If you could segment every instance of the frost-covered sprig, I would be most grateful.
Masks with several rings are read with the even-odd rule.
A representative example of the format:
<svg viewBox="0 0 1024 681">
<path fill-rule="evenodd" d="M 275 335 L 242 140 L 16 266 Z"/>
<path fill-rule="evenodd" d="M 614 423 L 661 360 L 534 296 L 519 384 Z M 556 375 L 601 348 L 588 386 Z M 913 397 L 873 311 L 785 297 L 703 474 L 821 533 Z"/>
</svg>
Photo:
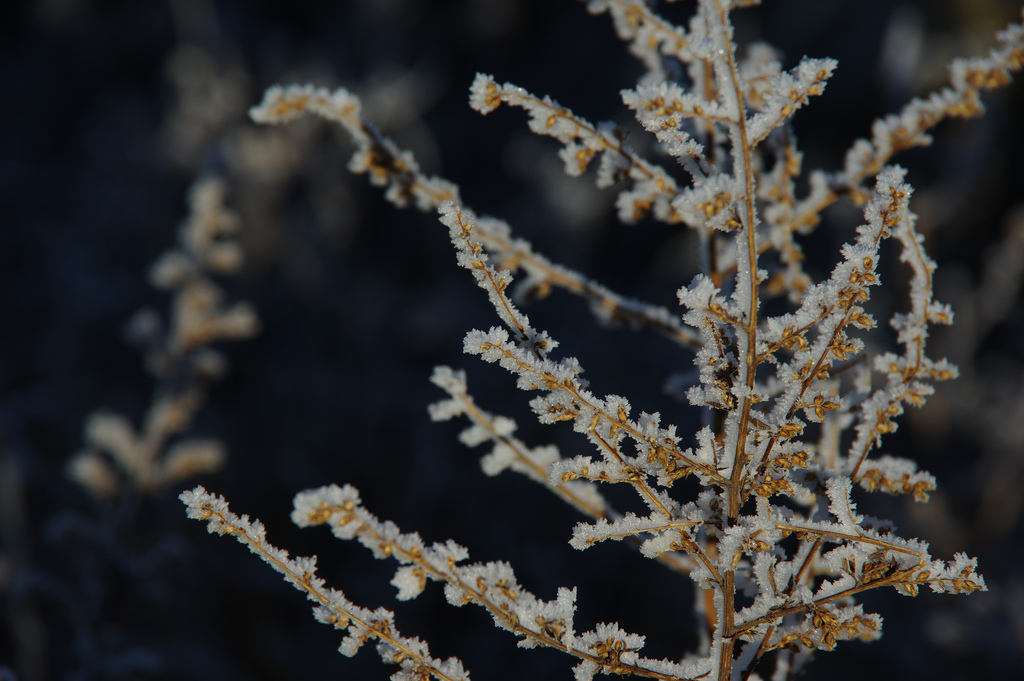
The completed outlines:
<svg viewBox="0 0 1024 681">
<path fill-rule="evenodd" d="M 916 595 L 921 586 L 929 586 L 934 592 L 967 593 L 986 589 L 984 579 L 976 573 L 976 561 L 960 553 L 949 563 L 931 558 L 924 542 L 899 538 L 890 532 L 876 529 L 877 521 L 858 514 L 850 496 L 851 482 L 846 476 L 835 476 L 825 483 L 829 515 L 803 518 L 791 511 L 762 504 L 757 539 L 750 547 L 754 556 L 751 576 L 759 587 L 754 603 L 736 614 L 734 635 L 748 641 L 760 640 L 757 657 L 771 650 L 793 646 L 831 651 L 837 641 L 853 638 L 875 639 L 881 634 L 881 618 L 875 614 L 865 614 L 861 607 L 850 605 L 852 596 L 869 589 L 892 587 L 904 595 Z M 794 535 L 801 545 L 788 560 L 771 549 L 772 544 Z M 837 544 L 836 548 L 821 553 L 828 544 Z"/>
<path fill-rule="evenodd" d="M 207 438 L 178 438 L 188 429 L 204 401 L 205 382 L 222 376 L 227 370 L 227 359 L 211 345 L 223 341 L 248 339 L 259 333 L 259 317 L 249 302 L 229 303 L 214 277 L 239 273 L 244 259 L 238 242 L 239 216 L 225 205 L 227 185 L 216 177 L 198 178 L 189 191 L 190 214 L 178 229 L 178 244 L 160 256 L 148 273 L 153 286 L 173 294 L 167 321 L 156 311 L 145 307 L 128 323 L 127 336 L 145 350 L 146 369 L 157 378 L 154 397 L 141 426 L 137 428 L 128 418 L 115 412 L 97 411 L 89 415 L 85 427 L 86 448 L 70 459 L 68 474 L 95 496 L 109 498 L 121 495 L 127 487 L 148 495 L 187 478 L 219 469 L 227 456 L 222 442 Z"/>
<path fill-rule="evenodd" d="M 874 369 L 886 375 L 886 385 L 876 391 L 861 404 L 855 439 L 848 450 L 847 467 L 855 481 L 871 450 L 879 444 L 882 436 L 897 429 L 893 418 L 902 414 L 905 404 L 920 407 L 934 390 L 931 382 L 956 378 L 958 368 L 945 359 L 934 360 L 926 356 L 926 344 L 929 326 L 933 324 L 951 324 L 953 320 L 952 308 L 933 300 L 933 273 L 937 265 L 923 250 L 923 237 L 914 228 L 916 217 L 904 207 L 897 221 L 885 221 L 902 248 L 900 260 L 910 266 L 912 273 L 909 288 L 910 311 L 895 314 L 890 322 L 897 334 L 897 342 L 904 347 L 902 355 L 887 353 L 873 358 Z M 910 489 L 919 500 L 927 499 L 927 478 L 916 476 Z M 901 182 L 891 190 L 895 201 L 897 194 L 909 195 L 910 187 Z M 883 462 L 875 466 L 882 481 L 892 479 Z M 869 478 L 865 486 L 870 487 L 876 484 Z"/>
<path fill-rule="evenodd" d="M 796 147 L 795 136 L 789 126 L 782 126 L 768 138 L 765 146 L 770 148 L 774 161 L 769 169 L 759 168 L 757 172 L 757 194 L 763 205 L 761 214 L 766 235 L 759 245 L 759 254 L 772 250 L 778 253 L 779 262 L 784 269 L 776 270 L 768 280 L 764 289 L 765 294 L 773 297 L 786 296 L 793 304 L 798 304 L 812 280 L 803 267 L 806 258 L 791 226 L 796 202 L 796 179 L 800 176 L 803 157 Z"/>
<path fill-rule="evenodd" d="M 546 332 L 535 329 L 509 299 L 505 292 L 512 278 L 507 271 L 498 272 L 489 264 L 479 244 L 473 237 L 474 222 L 471 214 L 452 204 L 445 204 L 441 209 L 441 222 L 449 227 L 452 240 L 457 249 L 459 264 L 473 273 L 479 285 L 485 289 L 500 318 L 517 337 L 511 341 L 506 330 L 492 326 L 489 332 L 471 330 L 464 342 L 464 351 L 500 365 L 518 376 L 518 386 L 524 390 L 545 390 L 548 394 L 531 400 L 531 406 L 542 422 L 572 421 L 576 430 L 586 435 L 598 448 L 607 464 L 618 469 L 618 475 L 609 478 L 631 483 L 651 505 L 667 515 L 671 514 L 645 479 L 650 475 L 670 482 L 698 470 L 712 479 L 720 479 L 718 471 L 679 448 L 674 426 L 660 427 L 658 416 L 645 414 L 636 422 L 629 419 L 630 403 L 620 396 L 598 397 L 591 392 L 586 381 L 580 377 L 583 371 L 575 357 L 553 362 L 547 355 L 556 343 Z M 637 450 L 635 458 L 620 447 L 624 437 L 633 440 Z M 564 475 L 585 475 L 582 470 L 565 471 Z"/>
<path fill-rule="evenodd" d="M 290 557 L 287 551 L 278 548 L 268 542 L 264 526 L 258 521 L 234 514 L 223 497 L 209 493 L 201 486 L 182 493 L 179 498 L 186 505 L 188 518 L 207 522 L 209 533 L 232 536 L 284 576 L 285 580 L 301 591 L 315 603 L 314 615 L 318 621 L 347 632 L 338 652 L 351 657 L 369 640 L 378 641 L 377 652 L 385 662 L 399 665 L 401 670 L 391 676 L 396 681 L 423 681 L 428 675 L 440 681 L 469 681 L 469 675 L 458 658 L 438 659 L 431 657 L 427 643 L 415 637 L 404 637 L 394 626 L 394 613 L 383 608 L 372 610 L 354 604 L 340 591 L 326 586 L 324 580 L 316 574 L 316 557 Z"/>
<path fill-rule="evenodd" d="M 756 147 L 774 130 L 785 123 L 798 108 L 807 105 L 811 96 L 817 96 L 823 93 L 826 82 L 838 64 L 834 59 L 814 59 L 805 57 L 789 72 L 769 77 L 759 109 L 748 121 L 749 144 Z"/>
<path fill-rule="evenodd" d="M 651 328 L 680 346 L 695 349 L 701 345 L 697 335 L 680 321 L 677 315 L 662 306 L 623 296 L 580 273 L 550 261 L 533 250 L 531 245 L 523 239 L 513 237 L 508 223 L 491 217 L 474 217 L 476 237 L 492 259 L 502 267 L 511 271 L 520 270 L 526 275 L 516 286 L 512 298 L 518 303 L 524 303 L 536 297 L 545 297 L 554 286 L 575 294 L 589 301 L 591 310 L 598 320 L 611 327 L 627 326 L 633 329 Z M 466 207 L 463 212 L 472 213 Z"/>
<path fill-rule="evenodd" d="M 864 209 L 866 223 L 857 230 L 857 241 L 842 248 L 843 260 L 836 266 L 828 280 L 807 289 L 799 309 L 794 313 L 768 319 L 759 339 L 758 363 L 770 362 L 776 365 L 776 374 L 780 384 L 787 386 L 773 402 L 771 412 L 763 415 L 762 419 L 781 430 L 772 437 L 757 467 L 762 474 L 776 441 L 787 439 L 804 428 L 805 422 L 796 418 L 799 411 L 810 421 L 823 422 L 826 413 L 844 407 L 831 380 L 837 364 L 847 362 L 863 350 L 863 342 L 849 333 L 855 329 L 873 329 L 875 322 L 862 306 L 870 298 L 870 289 L 880 283 L 876 273 L 881 242 L 892 235 L 894 228 L 908 221 L 907 204 L 911 190 L 903 180 L 903 171 L 895 168 L 879 175 L 874 198 Z M 775 354 L 784 349 L 792 351 L 791 360 L 783 362 L 778 360 Z"/>
<path fill-rule="evenodd" d="M 595 482 L 583 479 L 584 475 L 571 474 L 565 479 L 562 474 L 565 470 L 575 470 L 575 462 L 565 460 L 554 445 L 531 448 L 514 436 L 515 422 L 506 417 L 493 415 L 479 408 L 467 390 L 465 372 L 436 366 L 431 381 L 449 394 L 451 398 L 429 405 L 432 421 L 448 420 L 462 414 L 473 424 L 459 434 L 460 441 L 470 447 L 490 441 L 494 448 L 480 460 L 485 474 L 496 475 L 506 469 L 512 469 L 543 485 L 572 506 L 598 522 L 597 527 L 582 523 L 576 527 L 577 534 L 588 533 L 589 540 L 583 545 L 572 544 L 578 548 L 584 548 L 603 539 L 632 539 L 644 555 L 654 557 L 674 570 L 688 574 L 693 568 L 692 559 L 680 552 L 699 553 L 687 534 L 681 537 L 665 535 L 660 540 L 662 548 L 656 552 L 651 549 L 654 543 L 637 535 L 650 533 L 650 529 L 626 532 L 614 537 L 610 533 L 597 537 L 601 530 L 591 531 L 619 521 L 621 514 L 614 510 L 600 493 Z M 660 515 L 655 523 L 663 530 L 692 527 L 699 522 L 667 523 Z M 606 483 L 608 478 L 594 478 Z"/>
<path fill-rule="evenodd" d="M 428 210 L 445 200 L 459 201 L 457 186 L 440 178 L 424 176 L 411 152 L 399 149 L 393 142 L 363 120 L 361 100 L 343 88 L 332 91 L 310 85 L 293 85 L 285 87 L 275 85 L 267 90 L 261 103 L 250 109 L 249 114 L 254 121 L 265 124 L 280 124 L 289 122 L 305 114 L 310 113 L 339 124 L 347 131 L 356 146 L 356 150 L 350 160 L 348 169 L 357 174 L 367 173 L 373 185 L 387 187 L 386 198 L 403 208 L 413 202 L 422 210 Z"/>
<path fill-rule="evenodd" d="M 463 414 L 473 424 L 459 434 L 459 440 L 469 448 L 488 441 L 493 444 L 492 450 L 481 459 L 482 470 L 488 475 L 493 476 L 506 469 L 514 470 L 547 487 L 565 501 L 592 518 L 606 518 L 609 514 L 607 503 L 594 484 L 582 481 L 569 481 L 556 485 L 548 485 L 548 467 L 562 458 L 557 447 L 552 445 L 531 448 L 513 435 L 517 425 L 512 419 L 502 416 L 495 416 L 479 408 L 467 390 L 465 371 L 454 371 L 449 367 L 437 366 L 430 381 L 447 392 L 450 398 L 430 405 L 429 412 L 433 421 L 446 421 Z"/>
<path fill-rule="evenodd" d="M 690 172 L 699 180 L 709 173 L 708 161 L 704 155 L 704 149 L 682 127 L 683 120 L 700 121 L 713 125 L 732 126 L 738 123 L 735 109 L 720 100 L 709 100 L 695 92 L 686 90 L 674 83 L 663 82 L 655 85 L 643 85 L 623 92 L 623 102 L 637 114 L 638 119 L 645 129 L 656 134 L 668 153 L 685 163 L 688 158 L 696 159 L 701 165 Z M 791 72 L 765 76 L 755 107 L 746 106 L 754 112 L 746 122 L 746 143 L 752 151 L 774 130 L 790 119 L 797 109 L 807 104 L 811 96 L 820 95 L 824 90 L 825 83 L 836 67 L 835 59 L 813 59 L 805 57 Z M 746 102 L 751 88 L 741 76 L 737 76 Z"/>
<path fill-rule="evenodd" d="M 594 630 L 577 634 L 574 627 L 576 589 L 559 588 L 557 599 L 543 602 L 519 583 L 510 565 L 502 562 L 464 564 L 469 557 L 468 551 L 451 540 L 427 546 L 418 534 L 402 533 L 391 521 L 381 521 L 362 506 L 358 493 L 353 487 L 332 485 L 300 493 L 295 499 L 292 520 L 300 527 L 328 524 L 336 537 L 346 540 L 356 539 L 373 552 L 375 557 L 395 559 L 400 565 L 391 583 L 398 589 L 399 601 L 414 598 L 423 591 L 428 580 L 444 583 L 447 602 L 458 607 L 472 603 L 487 609 L 498 627 L 521 637 L 520 648 L 551 647 L 581 659 L 575 670 L 576 679 L 590 679 L 597 673 L 627 674 L 656 679 L 693 679 L 708 671 L 706 661 L 679 663 L 639 657 L 645 637 L 623 631 L 617 624 L 600 624 Z"/>
<path fill-rule="evenodd" d="M 620 39 L 629 43 L 630 52 L 644 63 L 649 72 L 643 80 L 653 82 L 664 81 L 667 77 L 663 57 L 670 57 L 687 63 L 693 58 L 688 48 L 693 39 L 683 28 L 672 24 L 653 12 L 644 0 L 585 0 L 587 4 L 587 10 L 592 14 L 608 13 L 612 19 L 614 27 Z"/>
<path fill-rule="evenodd" d="M 250 110 L 250 116 L 257 122 L 267 124 L 283 124 L 309 113 L 341 125 L 357 147 L 349 163 L 350 171 L 359 174 L 368 174 L 373 185 L 387 187 L 386 198 L 398 207 L 414 205 L 422 211 L 435 210 L 446 201 L 460 202 L 458 186 L 448 180 L 423 175 L 412 151 L 401 149 L 363 118 L 361 102 L 357 96 L 341 87 L 333 92 L 310 85 L 274 86 L 267 90 L 261 103 Z M 508 223 L 491 217 L 482 217 L 477 220 L 477 237 L 490 254 L 511 270 L 522 268 L 528 275 L 516 295 L 521 298 L 545 295 L 555 286 L 587 299 L 598 318 L 612 325 L 625 325 L 635 328 L 650 327 L 682 345 L 694 348 L 697 338 L 666 308 L 623 296 L 573 270 L 554 263 L 534 251 L 527 241 L 513 238 Z M 653 180 L 654 185 L 674 182 L 667 175 Z"/>
<path fill-rule="evenodd" d="M 970 118 L 982 115 L 985 111 L 980 98 L 981 92 L 1009 85 L 1014 73 L 1024 68 L 1024 24 L 1010 24 L 996 34 L 998 44 L 985 58 L 955 59 L 948 65 L 949 85 L 923 98 L 913 98 L 900 112 L 873 121 L 870 140 L 861 138 L 855 141 L 846 155 L 843 170 L 830 175 L 819 171 L 810 176 L 811 191 L 796 208 L 791 226 L 793 231 L 814 226 L 823 210 L 841 196 L 851 196 L 856 202 L 866 200 L 867 196 L 861 185 L 863 181 L 876 175 L 896 153 L 910 148 L 931 145 L 930 129 L 947 118 Z"/>
<path fill-rule="evenodd" d="M 665 151 L 678 160 L 698 180 L 706 177 L 711 171 L 703 147 L 685 130 L 683 120 L 699 120 L 714 124 L 735 122 L 718 101 L 706 99 L 697 93 L 684 91 L 681 87 L 673 83 L 664 82 L 656 85 L 639 86 L 634 90 L 627 90 L 622 93 L 623 103 L 635 112 L 638 120 L 645 129 L 654 133 L 659 141 L 663 143 Z"/>
<path fill-rule="evenodd" d="M 657 83 L 670 79 L 665 63 L 665 57 L 687 64 L 707 65 L 708 58 L 701 41 L 705 34 L 699 21 L 692 21 L 689 31 L 672 23 L 652 10 L 651 4 L 643 0 L 580 0 L 587 4 L 588 11 L 592 14 L 608 13 L 619 38 L 629 44 L 629 51 L 645 65 L 648 71 L 640 80 L 645 83 Z M 733 0 L 732 6 L 743 7 L 759 4 L 760 0 Z"/>
<path fill-rule="evenodd" d="M 528 113 L 530 130 L 537 134 L 552 137 L 565 145 L 559 152 L 567 174 L 576 178 L 585 171 L 596 155 L 600 154 L 596 183 L 599 188 L 607 188 L 623 180 L 629 180 L 629 188 L 619 193 L 616 204 L 620 220 L 627 223 L 635 222 L 652 212 L 656 219 L 671 223 L 679 221 L 670 204 L 679 191 L 675 181 L 664 169 L 641 158 L 624 143 L 624 135 L 612 123 L 594 125 L 546 96 L 542 99 L 511 83 L 499 84 L 490 75 L 478 74 L 471 87 L 470 105 L 485 116 L 503 103 L 524 109 Z M 698 165 L 691 165 L 692 172 L 703 174 Z M 695 146 L 694 155 L 700 151 Z"/>
</svg>

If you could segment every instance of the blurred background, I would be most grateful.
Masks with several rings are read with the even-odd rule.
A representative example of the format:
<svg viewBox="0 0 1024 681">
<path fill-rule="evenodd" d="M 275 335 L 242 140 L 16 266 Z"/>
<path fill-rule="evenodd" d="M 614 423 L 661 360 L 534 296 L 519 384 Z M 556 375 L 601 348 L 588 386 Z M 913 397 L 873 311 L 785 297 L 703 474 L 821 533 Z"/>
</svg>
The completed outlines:
<svg viewBox="0 0 1024 681">
<path fill-rule="evenodd" d="M 464 367 L 480 407 L 515 418 L 528 445 L 557 443 L 565 456 L 589 451 L 570 428 L 540 427 L 505 371 L 461 354 L 464 332 L 498 323 L 484 295 L 456 265 L 446 231 L 432 215 L 398 210 L 345 165 L 352 149 L 342 132 L 312 120 L 274 129 L 255 127 L 245 115 L 270 84 L 295 82 L 349 88 L 363 98 L 366 115 L 432 173 L 457 182 L 469 207 L 508 220 L 538 251 L 623 293 L 676 309 L 675 291 L 695 274 L 693 235 L 650 221 L 624 227 L 613 221 L 613 194 L 563 175 L 555 141 L 529 134 L 521 111 L 502 110 L 483 118 L 467 107 L 468 88 L 477 70 L 551 96 L 591 121 L 629 122 L 618 95 L 642 73 L 604 16 L 592 17 L 572 0 L 352 0 L 293 3 L 231 0 L 39 0 L 5 3 L 0 11 L 0 564 L 0 679 L 285 679 L 324 673 L 383 680 L 393 672 L 369 649 L 350 661 L 338 655 L 339 633 L 315 623 L 302 596 L 234 541 L 211 537 L 185 515 L 174 488 L 146 498 L 97 501 L 65 474 L 68 460 L 83 447 L 83 422 L 97 408 L 123 414 L 138 424 L 149 407 L 154 383 L 122 331 L 144 305 L 167 311 L 168 297 L 146 284 L 149 265 L 175 242 L 189 185 L 200 175 L 222 177 L 241 220 L 246 268 L 222 284 L 231 300 L 251 300 L 263 321 L 258 338 L 221 347 L 232 368 L 212 386 L 191 433 L 221 439 L 230 454 L 225 469 L 179 486 L 202 484 L 268 525 L 270 541 L 296 554 L 319 554 L 322 577 L 362 606 L 395 608 L 400 631 L 427 639 L 435 657 L 459 656 L 476 679 L 569 679 L 571 662 L 553 651 L 523 651 L 479 609 L 448 608 L 436 584 L 412 603 L 394 603 L 393 568 L 317 529 L 297 531 L 287 519 L 295 492 L 333 482 L 357 485 L 369 510 L 430 541 L 456 540 L 478 561 L 509 560 L 526 588 L 548 600 L 559 586 L 579 586 L 578 631 L 608 620 L 648 636 L 646 655 L 667 658 L 696 646 L 692 588 L 617 543 L 578 553 L 566 545 L 578 514 L 514 473 L 488 479 L 457 437 L 463 423 L 431 424 L 425 407 L 445 395 L 427 381 L 435 364 Z M 1024 317 L 1019 296 L 1024 263 L 1024 179 L 1021 172 L 1024 89 L 1019 82 L 985 97 L 986 117 L 940 125 L 935 146 L 903 155 L 930 255 L 939 263 L 936 296 L 956 309 L 957 324 L 934 335 L 930 353 L 959 363 L 962 377 L 904 419 L 885 451 L 915 459 L 940 480 L 927 506 L 871 494 L 857 498 L 862 512 L 896 519 L 901 535 L 926 538 L 939 558 L 961 550 L 978 557 L 991 592 L 964 597 L 870 593 L 863 600 L 885 618 L 884 637 L 874 644 L 848 643 L 814 661 L 808 677 L 976 679 L 1016 678 L 1024 648 Z M 826 93 L 795 117 L 805 169 L 837 169 L 852 139 L 868 134 L 872 120 L 943 84 L 950 58 L 985 54 L 997 29 L 1021 18 L 1019 3 L 999 0 L 779 2 L 737 13 L 739 42 L 763 38 L 781 50 L 788 69 L 804 54 L 840 60 Z M 635 412 L 654 410 L 689 434 L 699 425 L 690 408 L 661 393 L 667 374 L 690 369 L 692 356 L 649 332 L 598 329 L 583 302 L 557 292 L 526 311 L 581 361 L 597 392 L 627 395 Z M 813 274 L 828 275 L 837 249 L 858 223 L 858 210 L 836 205 L 806 247 L 827 257 Z M 685 22 L 690 2 L 664 6 L 665 15 Z"/>
</svg>

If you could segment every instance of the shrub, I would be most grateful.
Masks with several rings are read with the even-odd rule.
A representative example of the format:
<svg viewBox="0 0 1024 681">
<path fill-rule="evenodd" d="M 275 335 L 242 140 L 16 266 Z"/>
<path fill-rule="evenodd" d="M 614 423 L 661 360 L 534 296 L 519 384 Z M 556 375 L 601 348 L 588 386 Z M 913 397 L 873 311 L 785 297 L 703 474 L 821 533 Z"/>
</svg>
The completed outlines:
<svg viewBox="0 0 1024 681">
<path fill-rule="evenodd" d="M 871 138 L 854 141 L 840 170 L 804 172 L 791 120 L 819 94 L 838 65 L 831 58 L 804 58 L 787 71 L 773 48 L 759 43 L 737 48 L 732 16 L 744 3 L 700 1 L 687 26 L 673 26 L 638 0 L 591 0 L 590 12 L 610 14 L 618 35 L 646 68 L 636 87 L 622 91 L 622 101 L 674 164 L 634 150 L 617 123 L 594 124 L 550 99 L 480 73 L 470 89 L 470 105 L 485 115 L 504 105 L 525 109 L 532 132 L 556 138 L 567 174 L 577 177 L 595 163 L 597 187 L 616 191 L 615 212 L 623 223 L 656 222 L 695 232 L 701 272 L 679 277 L 682 313 L 631 298 L 539 254 L 502 220 L 478 215 L 464 204 L 457 185 L 421 172 L 418 162 L 363 118 L 359 99 L 347 91 L 300 86 L 272 87 L 250 115 L 259 122 L 280 124 L 310 113 L 340 124 L 357 147 L 349 167 L 384 188 L 391 203 L 437 211 L 456 250 L 458 265 L 470 271 L 498 314 L 500 325 L 466 334 L 463 350 L 512 373 L 541 423 L 568 423 L 593 449 L 527 445 L 515 435 L 515 422 L 476 405 L 462 371 L 438 366 L 431 380 L 449 396 L 430 407 L 433 419 L 468 418 L 463 444 L 493 446 L 481 463 L 490 476 L 509 468 L 532 478 L 584 514 L 569 543 L 581 551 L 609 539 L 632 543 L 641 556 L 663 564 L 665 581 L 690 579 L 696 588 L 698 647 L 660 659 L 644 655 L 645 636 L 608 622 L 577 632 L 575 588 L 565 585 L 548 601 L 524 588 L 507 562 L 470 562 L 468 550 L 451 540 L 431 544 L 368 512 L 354 487 L 327 486 L 296 495 L 292 519 L 300 526 L 328 524 L 338 538 L 360 540 L 377 558 L 396 560 L 398 599 L 414 598 L 432 581 L 443 582 L 448 603 L 480 605 L 524 647 L 551 647 L 572 657 L 577 680 L 605 672 L 665 679 L 791 677 L 819 650 L 832 650 L 840 641 L 880 637 L 882 620 L 857 601 L 861 593 L 884 586 L 913 597 L 921 589 L 964 594 L 987 588 L 974 560 L 959 552 L 950 561 L 933 558 L 924 540 L 900 537 L 891 522 L 861 514 L 854 499 L 871 490 L 926 502 L 937 481 L 912 461 L 880 450 L 908 406 L 921 408 L 940 382 L 957 377 L 955 365 L 928 352 L 931 327 L 953 323 L 953 310 L 933 297 L 936 264 L 925 252 L 904 170 L 890 162 L 896 153 L 930 143 L 929 131 L 945 118 L 979 116 L 981 92 L 1007 83 L 1024 59 L 1022 27 L 1005 28 L 988 58 L 952 61 L 948 85 L 872 125 Z M 586 299 L 599 322 L 659 333 L 693 358 L 693 371 L 677 372 L 671 362 L 654 383 L 696 410 L 697 428 L 680 428 L 658 412 L 636 411 L 630 400 L 588 382 L 581 361 L 559 351 L 566 345 L 532 322 L 520 309 L 558 288 Z M 400 634 L 392 611 L 365 608 L 317 576 L 315 558 L 293 558 L 268 542 L 261 524 L 230 512 L 225 500 L 198 487 L 181 495 L 190 517 L 207 521 L 209 531 L 235 536 L 314 600 L 316 619 L 346 632 L 340 651 L 350 656 L 370 641 L 384 660 L 401 666 L 392 678 L 469 678 L 459 659 L 435 659 L 424 641 Z M 849 200 L 863 216 L 836 252 L 803 248 L 827 207 Z M 883 262 L 894 255 L 905 265 L 907 281 L 889 283 Z M 604 490 L 610 485 L 633 489 L 640 503 Z M 609 588 L 630 589 L 630 576 L 615 575 Z"/>
</svg>

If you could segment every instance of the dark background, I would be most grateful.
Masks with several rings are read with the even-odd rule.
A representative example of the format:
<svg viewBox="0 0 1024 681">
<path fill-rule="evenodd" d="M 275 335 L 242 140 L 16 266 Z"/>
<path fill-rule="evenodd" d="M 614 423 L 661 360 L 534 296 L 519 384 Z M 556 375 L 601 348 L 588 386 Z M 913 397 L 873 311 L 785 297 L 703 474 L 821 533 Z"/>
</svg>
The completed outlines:
<svg viewBox="0 0 1024 681">
<path fill-rule="evenodd" d="M 146 285 L 147 266 L 174 241 L 189 184 L 202 173 L 224 177 L 245 228 L 246 270 L 225 284 L 233 299 L 254 302 L 265 330 L 253 341 L 225 346 L 232 372 L 212 388 L 192 432 L 222 439 L 231 454 L 225 470 L 197 481 L 268 525 L 271 541 L 298 554 L 317 553 L 325 579 L 362 606 L 395 608 L 401 632 L 427 639 L 435 657 L 460 656 L 475 678 L 570 678 L 572 662 L 549 650 L 522 651 L 478 609 L 452 610 L 435 584 L 413 603 L 394 605 L 392 568 L 317 529 L 298 531 L 287 520 L 295 492 L 333 482 L 357 485 L 369 510 L 430 541 L 457 540 L 478 560 L 510 560 L 524 586 L 548 600 L 559 586 L 579 585 L 578 631 L 609 620 L 648 636 L 646 655 L 671 657 L 695 646 L 691 588 L 618 544 L 577 552 L 566 545 L 577 514 L 514 473 L 488 479 L 456 437 L 463 424 L 431 424 L 425 406 L 444 395 L 427 380 L 436 363 L 468 368 L 471 389 L 484 409 L 514 417 L 527 444 L 558 443 L 566 456 L 589 451 L 568 429 L 539 427 L 507 373 L 460 354 L 464 332 L 498 323 L 483 294 L 456 265 L 445 231 L 431 215 L 395 210 L 365 180 L 344 170 L 351 149 L 341 133 L 312 121 L 270 131 L 250 124 L 244 114 L 270 84 L 299 82 L 348 87 L 363 97 L 368 114 L 427 170 L 457 182 L 468 206 L 506 220 L 541 252 L 619 291 L 676 308 L 674 292 L 695 274 L 690 235 L 650 222 L 620 227 L 609 209 L 615 194 L 563 176 L 554 141 L 529 134 L 521 111 L 500 110 L 484 119 L 466 106 L 468 86 L 478 70 L 553 97 L 588 119 L 628 121 L 617 92 L 634 84 L 641 70 L 615 36 L 607 16 L 590 17 L 579 2 L 498 0 L 306 2 L 44 0 L 5 4 L 0 13 L 0 601 L 0 668 L 19 679 L 284 679 L 322 673 L 384 679 L 392 673 L 370 650 L 344 660 L 335 651 L 340 634 L 314 622 L 302 597 L 241 547 L 187 520 L 172 488 L 152 498 L 98 504 L 64 475 L 65 462 L 82 446 L 82 423 L 94 409 L 114 410 L 140 422 L 154 386 L 137 353 L 122 340 L 122 325 L 144 304 L 166 309 L 167 298 Z M 986 97 L 986 118 L 940 125 L 936 146 L 904 155 L 930 254 L 938 261 L 937 298 L 955 306 L 959 323 L 932 339 L 932 354 L 957 361 L 964 376 L 911 415 L 884 450 L 916 459 L 939 478 L 940 490 L 926 507 L 863 494 L 857 501 L 867 513 L 896 518 L 902 534 L 927 539 L 941 558 L 961 550 L 977 556 L 992 591 L 968 597 L 867 594 L 864 601 L 887 620 L 881 642 L 849 643 L 815 660 L 809 678 L 1009 679 L 1018 675 L 1024 630 L 1024 578 L 1020 518 L 1024 472 L 1024 381 L 1018 275 L 1024 261 L 1020 119 L 1024 97 L 1019 83 Z M 802 55 L 836 57 L 840 65 L 825 94 L 795 118 L 806 169 L 840 167 L 843 151 L 879 116 L 942 84 L 948 59 L 987 51 L 994 30 L 1021 17 L 1013 2 L 952 0 L 941 2 L 777 2 L 737 14 L 740 42 L 762 37 L 783 50 L 787 69 Z M 579 357 L 598 394 L 626 394 L 635 411 L 657 411 L 687 434 L 697 429 L 692 409 L 660 394 L 667 374 L 689 369 L 692 357 L 652 334 L 598 329 L 581 301 L 557 293 L 527 310 L 535 324 L 563 343 L 560 352 Z M 859 218 L 855 210 L 836 206 L 808 243 L 809 253 L 827 257 L 812 273 L 825 276 Z M 664 10 L 681 22 L 690 2 Z"/>
</svg>

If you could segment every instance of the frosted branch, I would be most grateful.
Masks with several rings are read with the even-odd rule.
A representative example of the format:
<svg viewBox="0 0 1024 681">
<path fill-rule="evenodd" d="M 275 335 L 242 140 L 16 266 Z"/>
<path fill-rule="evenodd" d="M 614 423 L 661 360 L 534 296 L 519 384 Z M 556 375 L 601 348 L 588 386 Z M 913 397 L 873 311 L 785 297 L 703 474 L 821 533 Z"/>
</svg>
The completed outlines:
<svg viewBox="0 0 1024 681">
<path fill-rule="evenodd" d="M 305 115 L 314 115 L 341 125 L 357 147 L 348 165 L 353 173 L 369 175 L 372 185 L 387 187 L 386 199 L 403 208 L 413 204 L 421 210 L 436 210 L 446 201 L 460 202 L 459 189 L 455 184 L 443 179 L 424 175 L 411 151 L 401 149 L 362 118 L 362 106 L 359 98 L 342 88 L 333 92 L 310 85 L 274 86 L 267 90 L 261 103 L 249 111 L 254 121 L 266 124 L 283 124 Z M 553 263 L 533 250 L 529 242 L 511 237 L 511 229 L 505 221 L 483 216 L 477 220 L 476 236 L 492 255 L 510 269 L 522 268 L 527 275 L 519 297 L 545 296 L 553 285 L 588 299 L 597 318 L 611 325 L 627 325 L 633 328 L 650 327 L 682 345 L 693 348 L 697 339 L 665 308 L 624 297 L 572 270 Z M 674 181 L 656 166 L 651 166 L 645 176 L 651 187 L 674 187 Z M 607 131 L 601 134 L 615 144 L 614 135 Z M 475 100 L 475 106 L 486 109 L 486 105 Z"/>
<path fill-rule="evenodd" d="M 440 681 L 469 681 L 469 676 L 458 659 L 450 658 L 444 661 L 431 657 L 427 644 L 419 639 L 402 636 L 394 626 L 394 613 L 382 608 L 372 611 L 352 603 L 342 592 L 326 586 L 324 580 L 316 574 L 316 557 L 290 557 L 288 552 L 274 546 L 267 541 L 264 526 L 257 520 L 250 520 L 248 516 L 238 516 L 231 512 L 225 498 L 208 493 L 202 486 L 181 494 L 179 498 L 186 505 L 188 518 L 206 522 L 209 533 L 232 536 L 284 576 L 285 580 L 304 593 L 316 604 L 313 612 L 317 620 L 347 633 L 339 649 L 345 656 L 352 656 L 370 639 L 379 641 L 378 652 L 384 661 L 399 665 L 402 671 L 396 676 L 404 680 L 422 679 L 426 674 Z"/>
</svg>

